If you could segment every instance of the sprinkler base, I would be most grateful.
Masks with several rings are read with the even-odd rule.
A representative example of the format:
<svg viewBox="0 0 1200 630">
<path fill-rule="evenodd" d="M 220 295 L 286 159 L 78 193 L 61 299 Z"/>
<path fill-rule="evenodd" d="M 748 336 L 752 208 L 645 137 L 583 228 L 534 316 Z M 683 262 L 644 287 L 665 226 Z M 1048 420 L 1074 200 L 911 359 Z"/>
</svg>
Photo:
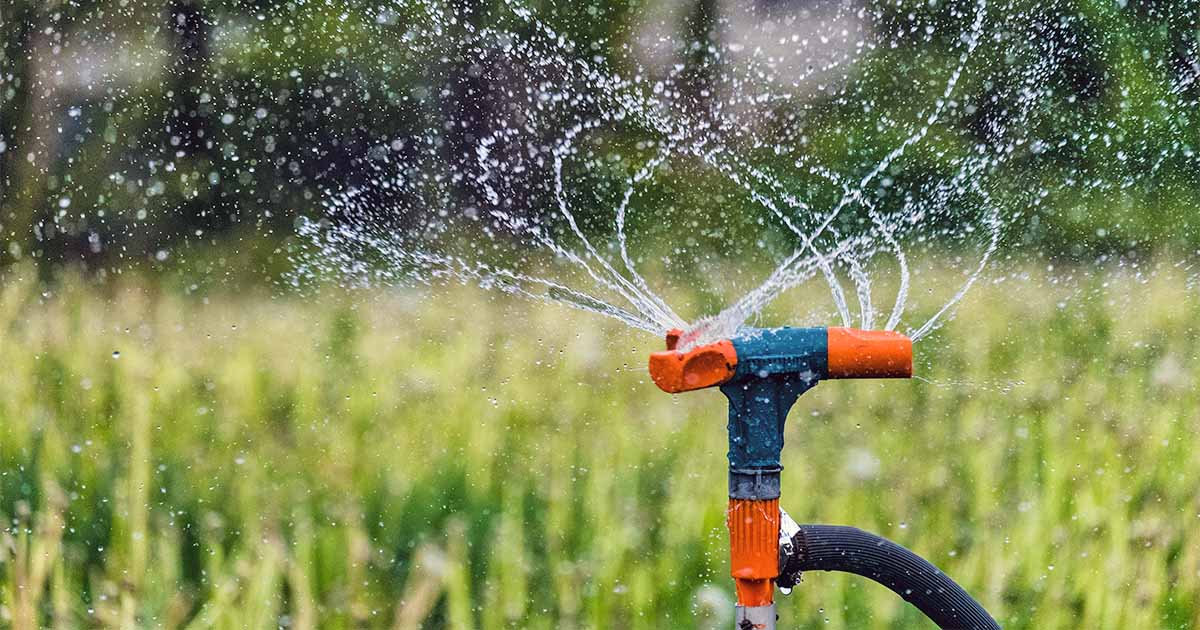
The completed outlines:
<svg viewBox="0 0 1200 630">
<path fill-rule="evenodd" d="M 735 616 L 735 630 L 776 630 L 776 622 L 777 618 L 775 603 L 770 605 L 749 607 L 745 606 L 737 606 Z"/>
</svg>

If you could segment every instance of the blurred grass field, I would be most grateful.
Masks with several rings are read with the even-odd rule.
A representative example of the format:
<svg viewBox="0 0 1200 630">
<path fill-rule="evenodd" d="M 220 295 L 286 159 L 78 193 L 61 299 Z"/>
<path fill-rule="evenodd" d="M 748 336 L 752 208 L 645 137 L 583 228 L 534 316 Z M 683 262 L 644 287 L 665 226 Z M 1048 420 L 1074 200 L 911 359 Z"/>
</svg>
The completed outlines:
<svg viewBox="0 0 1200 630">
<path fill-rule="evenodd" d="M 187 295 L 132 278 L 96 282 L 68 276 L 47 287 L 34 282 L 32 269 L 15 268 L 0 286 L 0 514 L 0 624 L 11 627 L 369 628 L 728 628 L 732 589 L 727 577 L 724 400 L 715 390 L 672 399 L 655 390 L 642 367 L 656 340 L 562 308 L 518 303 L 462 288 L 430 300 L 399 294 L 302 298 L 247 291 Z M 945 329 L 917 346 L 917 373 L 929 381 L 825 383 L 799 401 L 788 424 L 783 505 L 798 521 L 850 524 L 888 536 L 926 556 L 961 582 L 1008 628 L 1188 628 L 1200 625 L 1200 463 L 1197 453 L 1200 303 L 1184 275 L 1163 263 L 1155 273 L 1113 272 L 1064 284 L 1034 270 L 976 288 Z M 813 574 L 781 606 L 781 628 L 927 628 L 920 614 L 881 587 L 847 575 Z"/>
</svg>

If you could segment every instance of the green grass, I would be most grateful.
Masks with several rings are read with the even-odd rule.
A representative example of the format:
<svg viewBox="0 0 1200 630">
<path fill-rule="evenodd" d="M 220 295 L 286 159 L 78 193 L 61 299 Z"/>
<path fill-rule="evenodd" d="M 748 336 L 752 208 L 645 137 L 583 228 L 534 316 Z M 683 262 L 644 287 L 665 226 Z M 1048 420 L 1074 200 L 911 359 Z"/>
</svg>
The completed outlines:
<svg viewBox="0 0 1200 630">
<path fill-rule="evenodd" d="M 0 514 L 0 624 L 13 627 L 638 628 L 728 627 L 724 401 L 713 391 L 672 398 L 656 391 L 641 366 L 656 341 L 560 308 L 513 303 L 464 288 L 430 301 L 396 295 L 275 298 L 250 292 L 186 296 L 128 279 L 99 285 L 69 276 L 50 288 L 34 285 L 29 270 L 13 269 L 0 287 Z M 1200 460 L 1197 454 L 1200 302 L 1181 276 L 1165 268 L 1151 279 L 1114 274 L 1063 286 L 1041 276 L 978 287 L 944 330 L 918 346 L 918 372 L 930 382 L 826 382 L 799 402 L 788 425 L 783 505 L 798 521 L 853 524 L 895 539 L 943 567 L 1011 628 L 1186 628 L 1200 625 Z M 781 627 L 929 628 L 915 611 L 881 587 L 846 575 L 812 574 L 781 606 Z"/>
</svg>

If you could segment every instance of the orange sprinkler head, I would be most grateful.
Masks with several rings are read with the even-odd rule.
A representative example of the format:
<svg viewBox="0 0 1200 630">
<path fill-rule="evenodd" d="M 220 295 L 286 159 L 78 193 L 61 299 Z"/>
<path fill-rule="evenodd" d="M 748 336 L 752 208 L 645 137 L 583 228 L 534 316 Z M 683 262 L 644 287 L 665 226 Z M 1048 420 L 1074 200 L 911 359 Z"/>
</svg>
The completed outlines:
<svg viewBox="0 0 1200 630">
<path fill-rule="evenodd" d="M 830 327 L 828 331 L 828 378 L 912 378 L 912 340 L 902 334 L 890 331 L 872 331 Z"/>
<path fill-rule="evenodd" d="M 667 333 L 666 341 L 668 350 L 650 354 L 649 371 L 652 379 L 659 388 L 668 393 L 678 393 L 720 385 L 733 377 L 737 363 L 737 355 L 732 342 L 725 340 L 695 348 L 686 353 L 674 351 L 681 331 L 673 330 Z"/>
</svg>

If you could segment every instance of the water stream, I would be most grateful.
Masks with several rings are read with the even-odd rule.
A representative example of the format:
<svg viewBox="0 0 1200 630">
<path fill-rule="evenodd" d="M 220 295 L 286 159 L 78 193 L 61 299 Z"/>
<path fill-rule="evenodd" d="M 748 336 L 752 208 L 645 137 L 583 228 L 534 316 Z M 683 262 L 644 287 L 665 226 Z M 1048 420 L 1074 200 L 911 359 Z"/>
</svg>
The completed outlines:
<svg viewBox="0 0 1200 630">
<path fill-rule="evenodd" d="M 398 2 L 393 9 L 413 19 L 402 40 L 415 61 L 442 60 L 444 68 L 430 73 L 443 96 L 465 88 L 470 98 L 492 103 L 488 115 L 430 114 L 427 99 L 413 114 L 430 120 L 425 132 L 385 140 L 379 153 L 363 160 L 364 179 L 327 193 L 324 216 L 302 223 L 295 281 L 332 277 L 349 286 L 460 282 L 604 315 L 658 336 L 670 328 L 685 329 L 681 349 L 732 335 L 786 291 L 811 281 L 827 285 L 831 324 L 903 331 L 917 341 L 936 330 L 993 262 L 1007 235 L 1039 206 L 1052 184 L 1029 186 L 1009 180 L 1010 167 L 1064 146 L 1046 140 L 1043 114 L 1068 55 L 1051 35 L 1065 27 L 1052 5 L 1041 8 L 986 0 L 964 3 L 947 18 L 892 11 L 886 3 L 838 4 L 833 12 L 773 33 L 779 45 L 764 47 L 759 33 L 742 42 L 735 33 L 699 46 L 701 60 L 648 69 L 627 45 L 616 59 L 594 56 L 514 0 L 485 28 L 434 2 Z M 723 269 L 766 270 L 760 280 L 718 288 L 731 297 L 719 311 L 682 313 L 654 289 L 676 269 L 703 258 L 703 246 L 662 246 L 710 232 L 730 233 Z M 767 238 L 705 223 L 714 212 L 673 208 L 664 191 L 681 181 L 720 182 Z M 911 261 L 917 256 L 963 274 L 957 287 L 924 286 Z M 923 317 L 907 318 L 919 290 Z M 904 64 L 887 55 L 893 49 L 907 50 Z M 1196 76 L 1186 74 L 1177 87 L 1182 95 Z M 633 146 L 613 146 L 629 137 L 640 138 Z M 879 85 L 895 85 L 895 93 L 879 93 Z"/>
</svg>

